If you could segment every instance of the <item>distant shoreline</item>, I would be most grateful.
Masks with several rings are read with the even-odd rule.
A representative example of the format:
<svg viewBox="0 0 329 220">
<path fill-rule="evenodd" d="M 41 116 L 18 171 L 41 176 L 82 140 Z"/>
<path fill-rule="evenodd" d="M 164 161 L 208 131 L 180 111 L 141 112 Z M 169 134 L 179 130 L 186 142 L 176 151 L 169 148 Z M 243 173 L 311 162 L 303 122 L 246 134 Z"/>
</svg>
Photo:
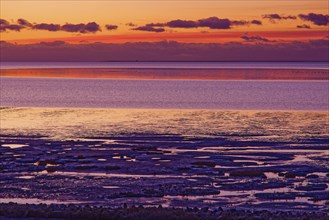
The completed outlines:
<svg viewBox="0 0 329 220">
<path fill-rule="evenodd" d="M 89 61 L 51 61 L 53 60 L 45 61 L 25 61 L 5 60 L 0 60 L 0 62 L 25 62 L 29 63 L 38 62 L 44 63 L 43 62 L 47 63 L 48 62 L 68 62 L 66 63 L 75 62 L 82 62 L 86 63 L 91 62 L 110 62 L 108 63 L 115 62 L 134 62 L 139 63 L 137 62 L 154 63 L 164 63 L 168 62 L 175 63 L 190 63 L 190 62 L 207 63 L 251 63 L 249 62 L 256 63 L 302 63 L 306 62 L 315 63 L 320 63 L 329 62 L 329 60 L 314 60 L 316 61 L 310 60 L 290 60 L 292 61 L 286 60 L 272 60 L 266 61 L 262 60 L 258 61 L 250 60 L 234 60 L 236 61 L 230 60 L 225 61 L 213 60 L 109 60 Z"/>
</svg>

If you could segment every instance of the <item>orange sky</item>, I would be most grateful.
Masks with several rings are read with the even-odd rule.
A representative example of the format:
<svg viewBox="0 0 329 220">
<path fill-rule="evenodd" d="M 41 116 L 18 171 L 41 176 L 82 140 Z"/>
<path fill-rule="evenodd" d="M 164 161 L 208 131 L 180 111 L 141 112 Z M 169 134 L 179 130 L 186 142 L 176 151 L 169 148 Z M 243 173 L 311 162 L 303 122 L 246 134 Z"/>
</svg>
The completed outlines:
<svg viewBox="0 0 329 220">
<path fill-rule="evenodd" d="M 181 42 L 218 42 L 241 41 L 240 36 L 247 32 L 253 35 L 264 37 L 274 41 L 291 40 L 302 40 L 322 38 L 328 35 L 328 26 L 319 26 L 300 19 L 278 21 L 274 23 L 267 19 L 263 19 L 261 15 L 275 13 L 285 16 L 311 13 L 328 14 L 328 0 L 316 0 L 308 1 L 304 0 L 278 1 L 267 0 L 257 1 L 240 0 L 236 1 L 223 0 L 211 1 L 126 1 L 62 1 L 58 1 L 1 0 L 1 18 L 13 23 L 20 18 L 25 19 L 32 23 L 52 23 L 62 25 L 66 23 L 78 24 L 82 23 L 95 22 L 99 24 L 102 31 L 84 34 L 59 31 L 54 32 L 41 30 L 22 29 L 21 31 L 9 31 L 1 32 L 1 40 L 20 43 L 34 43 L 42 41 L 48 41 L 61 40 L 73 43 L 100 42 L 111 42 L 115 43 L 145 41 L 175 40 Z M 164 23 L 175 19 L 192 20 L 204 19 L 213 16 L 235 20 L 261 20 L 264 25 L 253 25 L 235 26 L 231 29 L 226 30 L 210 29 L 205 27 L 197 28 L 166 28 L 165 32 L 160 33 L 137 31 L 125 24 L 132 22 L 138 26 L 142 26 L 149 23 Z M 108 31 L 104 28 L 106 24 L 117 25 L 119 29 Z M 299 29 L 295 26 L 305 24 L 309 25 L 312 29 Z"/>
<path fill-rule="evenodd" d="M 232 32 L 217 33 L 174 33 L 143 33 L 135 34 L 137 33 L 114 35 L 98 35 L 80 36 L 76 36 L 53 38 L 46 38 L 24 39 L 12 40 L 19 44 L 31 44 L 41 42 L 51 42 L 55 40 L 64 41 L 68 43 L 79 44 L 99 42 L 110 43 L 140 42 L 156 42 L 160 41 L 169 40 L 180 42 L 193 43 L 217 43 L 233 41 L 244 41 L 239 37 L 245 34 L 245 32 Z M 266 32 L 258 31 L 252 33 L 261 36 L 274 41 L 273 43 L 278 42 L 282 42 L 294 40 L 298 39 L 301 40 L 309 40 L 323 38 L 327 33 L 327 31 L 315 31 L 302 30 L 298 31 L 284 31 Z"/>
</svg>

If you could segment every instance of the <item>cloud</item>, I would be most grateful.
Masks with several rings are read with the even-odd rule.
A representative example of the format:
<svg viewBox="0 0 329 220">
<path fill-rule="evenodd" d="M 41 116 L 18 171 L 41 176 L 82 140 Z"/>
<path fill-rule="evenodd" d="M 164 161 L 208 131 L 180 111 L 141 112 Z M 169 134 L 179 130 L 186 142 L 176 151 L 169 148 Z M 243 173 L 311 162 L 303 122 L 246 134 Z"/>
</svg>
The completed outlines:
<svg viewBox="0 0 329 220">
<path fill-rule="evenodd" d="M 53 31 L 51 32 L 60 31 L 70 32 L 81 33 L 94 33 L 101 30 L 100 26 L 97 23 L 93 22 L 89 22 L 91 23 L 83 24 L 84 23 L 76 24 L 72 24 L 68 23 L 61 26 L 60 24 L 46 24 L 48 23 L 34 24 L 32 27 L 32 29 L 42 30 Z"/>
<path fill-rule="evenodd" d="M 303 41 L 281 42 L 269 43 L 261 41 L 254 43 L 243 43 L 239 42 L 221 43 L 180 43 L 171 41 L 151 42 L 142 42 L 118 44 L 104 43 L 76 44 L 72 44 L 61 42 L 18 45 L 1 42 L 1 60 L 4 61 L 124 61 L 133 61 L 137 60 L 142 61 L 329 61 L 329 56 L 328 45 L 329 39 L 321 39 L 317 40 Z M 249 36 L 247 37 L 256 39 L 257 36 Z"/>
<path fill-rule="evenodd" d="M 295 27 L 302 29 L 308 29 L 312 28 L 308 25 L 304 24 L 302 25 L 298 25 Z"/>
<path fill-rule="evenodd" d="M 137 25 L 131 22 L 127 23 L 126 22 L 126 26 L 133 27 L 137 26 Z"/>
<path fill-rule="evenodd" d="M 256 35 L 257 36 L 250 36 L 250 35 L 246 33 L 247 34 L 245 34 L 239 37 L 248 42 L 272 42 L 269 39 L 261 37 Z"/>
<path fill-rule="evenodd" d="M 90 32 L 95 33 L 93 32 L 101 31 L 101 29 L 99 25 L 95 22 L 91 22 L 87 24 L 86 24 L 84 28 L 84 31 L 80 33 L 85 33 Z"/>
<path fill-rule="evenodd" d="M 1 19 L 0 20 L 0 25 L 9 25 L 10 24 L 7 20 Z"/>
<path fill-rule="evenodd" d="M 274 22 L 276 20 L 295 20 L 298 18 L 295 16 L 290 15 L 286 16 L 277 14 L 266 14 L 262 16 L 263 18 L 268 19 Z"/>
<path fill-rule="evenodd" d="M 240 20 L 236 21 L 231 21 L 232 25 L 241 26 L 247 25 L 251 23 L 250 22 L 243 20 Z"/>
<path fill-rule="evenodd" d="M 210 29 L 231 29 L 233 25 L 234 26 L 243 26 L 251 24 L 255 24 L 255 20 L 253 20 L 254 22 L 250 21 L 240 20 L 231 20 L 227 18 L 223 18 L 223 19 L 216 17 L 208 17 L 210 18 L 200 19 L 198 21 L 198 27 L 207 27 Z"/>
<path fill-rule="evenodd" d="M 144 25 L 146 26 L 141 26 L 133 29 L 131 30 L 145 31 L 150 32 L 154 32 L 158 33 L 163 32 L 166 30 L 163 28 L 156 28 L 149 25 Z"/>
<path fill-rule="evenodd" d="M 105 29 L 110 30 L 114 30 L 118 29 L 118 26 L 116 25 L 112 25 L 108 24 L 104 26 L 107 28 Z"/>
<path fill-rule="evenodd" d="M 82 24 L 66 24 L 62 26 L 61 26 L 60 30 L 62 30 L 68 32 L 78 32 L 85 33 L 83 32 L 85 25 L 81 23 Z"/>
<path fill-rule="evenodd" d="M 162 23 L 150 23 L 143 26 L 142 25 L 142 29 L 151 29 L 150 27 L 159 27 L 180 28 L 203 28 L 205 27 L 211 29 L 230 29 L 234 26 L 243 26 L 253 24 L 257 25 L 261 25 L 262 23 L 261 21 L 257 20 L 248 21 L 244 20 L 231 20 L 227 18 L 223 18 L 223 19 L 216 17 L 210 17 L 208 18 L 196 20 L 183 20 L 179 19 L 168 21 L 170 22 Z M 139 28 L 136 28 L 132 30 L 139 30 Z"/>
<path fill-rule="evenodd" d="M 24 28 L 23 26 L 16 24 L 10 24 L 7 20 L 1 19 L 0 20 L 0 32 L 9 31 L 19 31 Z"/>
<path fill-rule="evenodd" d="M 287 20 L 292 19 L 290 20 L 295 20 L 298 18 L 300 18 L 302 20 L 311 22 L 316 25 L 321 26 L 325 26 L 329 24 L 329 15 L 312 13 L 307 13 L 309 14 L 299 14 L 297 18 L 297 16 L 290 15 L 286 16 L 277 14 L 266 14 L 262 16 L 263 18 L 271 20 L 273 22 L 275 22 L 275 20 Z M 308 28 L 307 26 L 303 25 L 299 25 L 298 28 Z"/>
<path fill-rule="evenodd" d="M 59 31 L 61 30 L 61 26 L 58 24 L 53 24 L 41 23 L 39 24 L 34 24 L 32 27 L 32 29 L 41 30 L 45 30 L 55 32 L 55 31 Z"/>
<path fill-rule="evenodd" d="M 9 24 L 6 28 L 6 29 L 15 31 L 19 31 L 25 27 L 19 26 L 21 25 L 11 24 L 10 26 Z"/>
<path fill-rule="evenodd" d="M 86 24 L 82 23 L 78 24 L 72 24 L 68 23 L 63 25 L 50 23 L 33 23 L 33 24 L 28 21 L 24 19 L 20 18 L 21 19 L 18 19 L 16 24 L 11 24 L 7 21 L 3 19 L 0 19 L 0 30 L 1 32 L 9 30 L 14 31 L 19 31 L 24 28 L 26 28 L 34 30 L 44 30 L 53 32 L 60 31 L 70 32 L 87 33 L 93 33 L 101 30 L 100 26 L 96 23 L 94 22 L 90 22 Z"/>
<path fill-rule="evenodd" d="M 258 20 L 253 20 L 249 23 L 257 25 L 262 25 L 262 21 Z"/>
<path fill-rule="evenodd" d="M 144 26 L 157 27 L 164 27 L 167 25 L 163 23 L 149 23 Z"/>
<path fill-rule="evenodd" d="M 179 20 L 173 20 L 166 23 L 166 27 L 167 26 L 171 28 L 196 28 L 198 25 L 198 23 L 194 21 L 190 20 L 183 20 L 177 19 Z"/>
<path fill-rule="evenodd" d="M 89 22 L 91 23 L 83 24 L 84 23 L 76 24 L 66 24 L 61 26 L 61 30 L 63 31 L 70 32 L 89 33 L 94 33 L 101 30 L 100 26 L 97 23 L 93 22 Z"/>
<path fill-rule="evenodd" d="M 17 20 L 17 23 L 22 26 L 28 27 L 32 27 L 33 26 L 32 23 L 28 22 L 27 20 L 23 19 L 22 20 L 21 18 Z"/>
<path fill-rule="evenodd" d="M 205 19 L 201 19 L 200 18 L 198 27 L 207 27 L 211 29 L 230 29 L 232 24 L 230 20 L 228 19 L 220 19 L 216 17 L 210 17 Z"/>
<path fill-rule="evenodd" d="M 233 20 L 226 18 L 219 18 L 214 16 L 206 18 L 197 20 L 186 20 L 178 19 L 169 21 L 165 23 L 150 23 L 140 27 L 132 29 L 137 30 L 159 32 L 164 32 L 164 27 L 173 28 L 187 28 L 185 29 L 194 28 L 198 28 L 221 29 L 231 29 L 235 26 L 261 25 L 262 25 L 262 20 L 250 20 L 252 21 L 244 20 Z M 296 20 L 298 17 L 306 21 L 310 21 L 317 25 L 327 25 L 329 21 L 328 15 L 325 15 L 310 13 L 307 15 L 300 14 L 299 16 L 289 15 L 282 15 L 274 13 L 272 14 L 266 14 L 261 17 L 268 19 L 273 22 L 277 20 Z M 299 25 L 298 28 L 309 28 L 305 25 Z M 156 27 L 162 27 L 160 28 L 154 28 Z"/>
<path fill-rule="evenodd" d="M 311 22 L 316 25 L 321 26 L 325 26 L 329 24 L 329 15 L 318 14 L 312 13 L 308 13 L 310 14 L 300 14 L 298 15 L 300 19 Z"/>
</svg>

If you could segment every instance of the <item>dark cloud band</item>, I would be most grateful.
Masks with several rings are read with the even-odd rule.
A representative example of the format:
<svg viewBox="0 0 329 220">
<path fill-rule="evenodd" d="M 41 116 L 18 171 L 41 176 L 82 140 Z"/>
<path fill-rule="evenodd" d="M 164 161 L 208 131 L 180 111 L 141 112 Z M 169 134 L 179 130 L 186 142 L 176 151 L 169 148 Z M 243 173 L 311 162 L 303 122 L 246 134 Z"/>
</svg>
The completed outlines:
<svg viewBox="0 0 329 220">
<path fill-rule="evenodd" d="M 170 22 L 162 23 L 150 23 L 133 29 L 133 30 L 148 31 L 157 32 L 161 32 L 165 31 L 163 27 L 174 28 L 183 28 L 187 29 L 194 28 L 199 28 L 220 29 L 230 29 L 234 26 L 243 26 L 252 24 L 255 25 L 262 25 L 262 22 L 259 20 L 245 21 L 247 20 L 231 20 L 227 18 L 210 17 L 208 18 L 196 20 L 183 20 L 179 19 L 168 21 Z"/>
<path fill-rule="evenodd" d="M 101 29 L 100 26 L 95 22 L 90 22 L 86 24 L 82 23 L 78 24 L 70 24 L 68 23 L 63 25 L 50 23 L 35 23 L 33 24 L 26 20 L 22 18 L 18 19 L 16 24 L 11 24 L 7 21 L 3 19 L 0 20 L 0 30 L 1 32 L 6 31 L 19 31 L 22 29 L 26 28 L 36 30 L 42 30 L 54 32 L 61 31 L 69 32 L 82 33 L 94 33 L 102 30 Z"/>
<path fill-rule="evenodd" d="M 288 15 L 288 16 L 276 14 L 266 14 L 262 16 L 264 19 L 268 19 L 273 21 L 276 20 L 296 20 L 297 18 L 296 16 Z"/>
</svg>

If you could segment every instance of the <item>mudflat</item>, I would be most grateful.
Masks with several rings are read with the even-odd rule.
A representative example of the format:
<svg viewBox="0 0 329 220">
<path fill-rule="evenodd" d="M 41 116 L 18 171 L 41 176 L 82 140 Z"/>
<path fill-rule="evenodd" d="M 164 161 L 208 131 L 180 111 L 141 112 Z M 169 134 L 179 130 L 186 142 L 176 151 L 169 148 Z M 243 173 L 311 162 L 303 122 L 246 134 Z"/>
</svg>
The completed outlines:
<svg viewBox="0 0 329 220">
<path fill-rule="evenodd" d="M 328 212 L 329 197 L 328 182 L 329 178 L 328 113 L 319 111 L 232 111 L 210 110 L 158 110 L 136 109 L 92 109 L 70 108 L 1 108 L 0 185 L 3 187 L 0 193 L 0 202 L 64 204 L 72 203 L 116 207 L 124 204 L 133 205 L 172 207 L 194 207 L 214 209 L 221 207 L 225 209 L 237 208 L 279 210 L 295 210 Z"/>
</svg>

